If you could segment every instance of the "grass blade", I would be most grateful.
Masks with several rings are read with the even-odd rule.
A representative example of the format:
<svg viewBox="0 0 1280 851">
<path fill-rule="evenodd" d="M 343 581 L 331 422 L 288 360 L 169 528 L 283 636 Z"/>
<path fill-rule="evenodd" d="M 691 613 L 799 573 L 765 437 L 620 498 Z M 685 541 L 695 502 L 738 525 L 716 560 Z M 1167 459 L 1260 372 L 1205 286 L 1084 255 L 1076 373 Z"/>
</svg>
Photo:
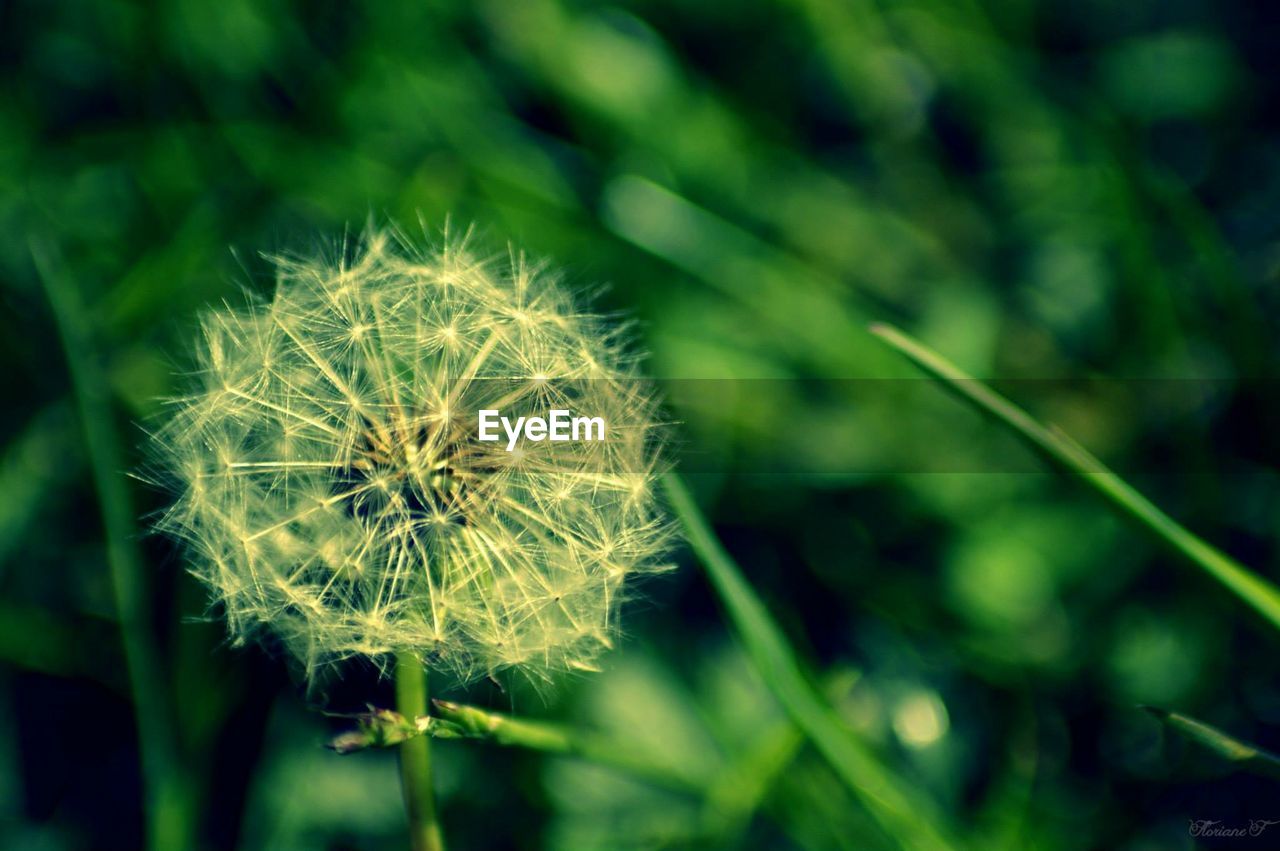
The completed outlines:
<svg viewBox="0 0 1280 851">
<path fill-rule="evenodd" d="M 1203 570 L 1256 610 L 1274 626 L 1280 629 L 1280 590 L 1179 524 L 1104 465 L 1094 456 L 1064 433 L 1041 425 L 1024 411 L 980 381 L 968 375 L 942 356 L 894 327 L 878 324 L 870 327 L 871 332 L 962 398 L 1010 428 L 1047 457 L 1088 484 L 1116 510 L 1138 522 L 1173 550 Z"/>
<path fill-rule="evenodd" d="M 937 851 L 956 847 L 937 826 L 938 818 L 932 804 L 891 771 L 834 712 L 802 670 L 793 649 L 739 569 L 713 533 L 682 480 L 669 472 L 663 479 L 669 502 L 682 522 L 691 547 L 703 566 L 762 679 L 797 725 L 886 832 L 904 848 L 914 851 Z"/>
<path fill-rule="evenodd" d="M 1206 723 L 1182 714 L 1146 705 L 1144 709 L 1167 726 L 1186 738 L 1210 750 L 1223 759 L 1236 765 L 1240 768 L 1275 778 L 1280 778 L 1280 757 L 1253 745 L 1235 738 Z"/>
<path fill-rule="evenodd" d="M 138 729 L 149 847 L 156 849 L 190 847 L 189 796 L 179 765 L 169 701 L 152 639 L 146 633 L 146 595 L 142 561 L 135 542 L 134 510 L 123 472 L 126 467 L 104 375 L 93 348 L 91 334 L 80 295 L 64 268 L 54 245 L 32 237 L 31 254 L 52 310 L 65 353 L 104 526 L 108 565 Z"/>
<path fill-rule="evenodd" d="M 534 720 L 519 718 L 449 701 L 432 700 L 438 716 L 462 729 L 465 735 L 505 746 L 521 747 L 550 754 L 577 757 L 596 764 L 609 767 L 657 786 L 684 793 L 703 794 L 709 784 L 704 780 L 681 773 L 678 766 L 666 765 L 651 758 L 647 753 L 593 732 Z"/>
</svg>

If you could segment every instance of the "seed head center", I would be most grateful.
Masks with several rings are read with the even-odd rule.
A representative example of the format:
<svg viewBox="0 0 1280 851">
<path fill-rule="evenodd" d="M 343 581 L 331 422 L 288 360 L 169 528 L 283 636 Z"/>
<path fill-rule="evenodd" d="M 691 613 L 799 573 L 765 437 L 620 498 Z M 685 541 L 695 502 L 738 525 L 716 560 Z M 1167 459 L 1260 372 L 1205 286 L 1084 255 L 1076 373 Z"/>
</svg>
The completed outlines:
<svg viewBox="0 0 1280 851">
<path fill-rule="evenodd" d="M 368 497 L 351 499 L 351 511 L 358 514 L 389 511 L 406 512 L 415 519 L 460 515 L 468 495 L 463 483 L 468 477 L 462 470 L 464 456 L 463 435 L 448 430 L 449 421 L 433 422 L 423 417 L 402 417 L 393 422 L 367 422 L 360 435 L 348 478 L 341 486 L 369 493 Z"/>
</svg>

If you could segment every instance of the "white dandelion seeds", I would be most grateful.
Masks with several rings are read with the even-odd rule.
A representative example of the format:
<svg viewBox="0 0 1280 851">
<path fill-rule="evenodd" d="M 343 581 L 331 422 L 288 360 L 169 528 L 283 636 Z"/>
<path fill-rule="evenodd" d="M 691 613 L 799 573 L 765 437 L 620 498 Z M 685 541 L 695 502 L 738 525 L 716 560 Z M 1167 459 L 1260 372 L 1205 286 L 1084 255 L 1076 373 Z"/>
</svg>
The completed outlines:
<svg viewBox="0 0 1280 851">
<path fill-rule="evenodd" d="M 178 496 L 157 526 L 185 541 L 194 573 L 209 587 L 237 643 L 269 630 L 313 673 L 318 667 L 359 655 L 381 662 L 403 652 L 462 679 L 510 670 L 542 682 L 563 671 L 594 670 L 599 652 L 611 646 L 615 616 L 630 577 L 660 571 L 671 528 L 655 502 L 658 461 L 654 394 L 627 354 L 622 334 L 598 317 L 579 312 L 554 276 L 516 256 L 504 275 L 472 256 L 464 239 L 422 249 L 398 233 L 371 229 L 343 260 L 275 259 L 278 286 L 271 300 L 205 315 L 193 384 L 155 434 L 162 474 Z M 476 439 L 477 410 L 488 409 L 541 414 L 554 407 L 587 412 L 608 422 L 608 439 L 596 442 L 528 444 L 515 451 Z"/>
</svg>

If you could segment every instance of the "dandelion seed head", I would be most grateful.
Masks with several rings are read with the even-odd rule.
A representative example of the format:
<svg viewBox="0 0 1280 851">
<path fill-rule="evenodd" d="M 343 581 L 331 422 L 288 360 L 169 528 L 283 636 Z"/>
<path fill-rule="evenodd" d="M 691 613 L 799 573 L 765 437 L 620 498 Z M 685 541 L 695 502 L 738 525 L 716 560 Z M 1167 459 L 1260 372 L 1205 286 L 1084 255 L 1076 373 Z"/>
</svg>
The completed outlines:
<svg viewBox="0 0 1280 851">
<path fill-rule="evenodd" d="M 583 312 L 547 269 L 515 255 L 506 271 L 473 255 L 465 238 L 427 247 L 395 231 L 372 230 L 338 258 L 276 258 L 277 284 L 272 299 L 211 311 L 203 320 L 191 385 L 155 433 L 158 475 L 177 496 L 157 525 L 186 543 L 193 572 L 207 585 L 236 643 L 270 632 L 304 665 L 308 673 L 357 655 L 383 662 L 396 653 L 413 653 L 438 670 L 466 679 L 510 670 L 542 683 L 564 672 L 596 670 L 598 654 L 612 646 L 617 610 L 633 578 L 661 570 L 671 528 L 655 501 L 659 446 L 653 390 L 640 376 L 622 334 L 602 318 Z M 477 414 L 482 408 L 542 415 L 554 407 L 602 417 L 610 428 L 605 441 L 525 444 L 508 453 L 504 444 L 478 441 Z"/>
</svg>

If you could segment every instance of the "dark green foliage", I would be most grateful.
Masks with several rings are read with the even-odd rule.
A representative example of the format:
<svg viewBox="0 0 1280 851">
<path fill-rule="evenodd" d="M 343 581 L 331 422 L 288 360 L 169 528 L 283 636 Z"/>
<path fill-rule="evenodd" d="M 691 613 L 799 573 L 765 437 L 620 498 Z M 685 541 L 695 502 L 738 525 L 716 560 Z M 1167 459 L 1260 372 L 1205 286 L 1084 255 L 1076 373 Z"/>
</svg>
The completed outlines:
<svg viewBox="0 0 1280 851">
<path fill-rule="evenodd" d="M 803 675 L 808 700 L 820 691 L 872 760 L 928 803 L 940 834 L 972 848 L 1191 848 L 1188 821 L 1274 819 L 1275 783 L 1184 740 L 1190 728 L 1153 719 L 1140 704 L 1187 714 L 1271 753 L 1280 750 L 1280 634 L 1233 595 L 1176 557 L 866 333 L 868 322 L 889 320 L 1077 442 L 1177 521 L 1274 585 L 1279 525 L 1276 250 L 1280 234 L 1275 11 L 1261 4 L 971 2 L 555 2 L 23 2 L 0 7 L 0 668 L 0 847 L 141 847 L 145 836 L 188 835 L 202 848 L 403 848 L 405 827 L 393 753 L 373 750 L 340 758 L 322 746 L 350 723 L 322 715 L 394 706 L 391 685 L 360 665 L 307 690 L 278 648 L 226 647 L 222 623 L 170 544 L 126 522 L 168 499 L 123 476 L 143 465 L 144 434 L 177 386 L 200 308 L 274 285 L 260 252 L 327 250 L 368 219 L 479 224 L 481 243 L 551 257 L 575 286 L 609 285 L 598 304 L 632 317 L 669 402 L 682 475 Z M 454 848 L 892 848 L 913 842 L 910 829 L 859 801 L 760 677 L 701 568 L 685 553 L 679 571 L 645 584 L 604 667 L 540 696 L 492 682 L 438 697 L 597 736 L 709 787 L 699 796 L 579 758 L 458 740 L 432 746 L 445 831 Z M 140 718 L 178 790 L 145 819 Z M 162 696 L 143 708 L 127 663 L 139 647 Z"/>
</svg>

